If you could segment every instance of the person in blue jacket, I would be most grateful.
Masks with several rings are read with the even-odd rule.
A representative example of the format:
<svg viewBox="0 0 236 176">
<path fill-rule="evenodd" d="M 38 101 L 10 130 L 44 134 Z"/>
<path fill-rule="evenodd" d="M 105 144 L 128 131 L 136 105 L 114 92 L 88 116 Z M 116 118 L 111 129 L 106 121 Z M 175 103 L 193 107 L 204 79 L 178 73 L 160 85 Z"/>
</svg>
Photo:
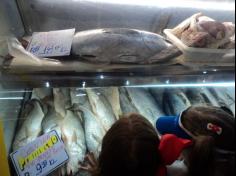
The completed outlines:
<svg viewBox="0 0 236 176">
<path fill-rule="evenodd" d="M 193 140 L 193 144 L 182 152 L 183 159 L 188 169 L 188 176 L 231 176 L 235 175 L 235 119 L 232 112 L 224 106 L 223 108 L 208 106 L 192 106 L 177 116 L 171 116 L 161 117 L 157 120 L 156 127 L 158 131 L 161 135 L 169 134 L 173 134 L 181 138 Z"/>
<path fill-rule="evenodd" d="M 142 116 L 138 114 L 129 114 L 124 116 L 114 124 L 104 137 L 102 144 L 101 152 L 97 161 L 92 154 L 88 155 L 86 165 L 80 168 L 90 172 L 92 176 L 231 176 L 235 175 L 234 167 L 235 155 L 235 126 L 234 128 L 235 121 L 233 115 L 229 112 L 217 107 L 207 106 L 192 106 L 177 116 L 167 116 L 158 118 L 156 125 L 156 129 Z M 182 172 L 183 167 L 177 168 L 172 167 L 174 162 L 182 159 L 186 166 L 186 171 Z"/>
</svg>

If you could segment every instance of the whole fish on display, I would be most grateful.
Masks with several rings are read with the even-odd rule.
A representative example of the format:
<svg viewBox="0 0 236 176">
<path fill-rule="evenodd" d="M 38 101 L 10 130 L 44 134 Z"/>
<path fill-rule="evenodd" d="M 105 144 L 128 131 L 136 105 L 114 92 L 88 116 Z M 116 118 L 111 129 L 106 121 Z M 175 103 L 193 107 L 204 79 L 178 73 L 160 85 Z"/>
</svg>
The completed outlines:
<svg viewBox="0 0 236 176">
<path fill-rule="evenodd" d="M 47 115 L 46 113 L 45 117 L 42 122 L 42 128 L 44 133 L 47 133 L 54 130 L 58 133 L 58 134 L 61 139 L 61 130 L 60 126 L 61 126 L 64 120 L 64 117 L 60 116 L 56 113 L 55 108 L 51 105 L 53 104 L 48 104 L 47 107 Z"/>
<path fill-rule="evenodd" d="M 54 88 L 53 91 L 54 102 L 55 110 L 60 116 L 65 117 L 66 113 L 66 110 L 71 107 L 70 93 L 69 89 L 65 88 Z"/>
<path fill-rule="evenodd" d="M 84 60 L 89 61 L 93 63 L 106 63 L 129 64 L 147 64 L 151 63 L 167 61 L 172 58 L 179 56 L 181 53 L 178 49 L 171 44 L 166 41 L 163 37 L 157 34 L 149 32 L 132 29 L 120 28 L 108 28 L 106 29 L 101 29 L 91 30 L 79 32 L 75 35 L 72 46 L 72 54 L 77 57 Z"/>
<path fill-rule="evenodd" d="M 102 141 L 104 136 L 106 132 L 103 127 L 101 122 L 95 116 L 92 111 L 92 109 L 87 96 L 86 91 L 82 90 L 71 90 L 71 94 L 73 95 L 77 95 L 77 102 L 74 101 L 73 106 L 73 108 L 77 115 L 82 119 L 84 128 L 85 134 L 86 143 L 88 151 L 94 153 L 95 157 L 98 159 L 101 148 Z"/>
<path fill-rule="evenodd" d="M 204 87 L 203 87 L 199 89 L 200 93 L 204 98 L 207 103 L 208 104 L 214 106 L 220 106 L 217 99 L 213 95 L 208 88 Z"/>
<path fill-rule="evenodd" d="M 225 90 L 230 97 L 231 95 L 231 100 L 232 98 L 235 102 L 235 87 L 225 87 Z"/>
<path fill-rule="evenodd" d="M 171 113 L 168 115 L 178 115 L 184 110 L 191 106 L 191 104 L 189 100 L 185 94 L 181 89 L 166 89 L 164 96 L 165 105 L 166 107 L 167 105 L 170 112 L 167 113 Z"/>
<path fill-rule="evenodd" d="M 131 113 L 137 113 L 138 111 L 134 105 L 132 104 L 132 100 L 130 98 L 126 89 L 127 88 L 119 88 L 120 98 L 121 109 L 123 114 L 123 115 Z"/>
<path fill-rule="evenodd" d="M 101 88 L 99 89 L 100 91 L 108 101 L 112 107 L 112 108 L 117 120 L 119 119 L 122 114 L 120 102 L 120 98 L 119 91 L 117 87 L 112 87 L 108 88 Z"/>
<path fill-rule="evenodd" d="M 158 106 L 158 105 L 155 101 L 155 100 L 149 92 L 148 90 L 139 88 L 126 88 L 128 93 L 129 99 L 130 99 L 132 104 L 135 106 L 139 113 L 149 120 L 149 122 L 155 126 L 155 124 L 158 118 L 164 115 L 162 108 Z"/>
<path fill-rule="evenodd" d="M 192 105 L 209 105 L 210 102 L 207 99 L 206 101 L 203 95 L 202 96 L 201 90 L 198 89 L 200 88 L 189 88 L 188 90 L 187 88 L 185 92 L 187 97 Z"/>
<path fill-rule="evenodd" d="M 164 99 L 164 95 L 163 97 L 165 89 L 163 88 L 150 88 L 149 90 L 152 96 L 153 96 L 157 103 L 159 107 L 161 107 L 163 110 L 164 106 L 164 102 L 163 104 Z"/>
<path fill-rule="evenodd" d="M 105 131 L 108 131 L 113 124 L 115 123 L 116 119 L 115 115 L 110 104 L 106 98 L 96 89 L 87 89 L 87 93 L 90 104 L 92 108 L 93 113 L 97 119 L 99 121 L 100 121 Z"/>
<path fill-rule="evenodd" d="M 68 176 L 71 172 L 74 176 L 79 170 L 79 163 L 81 163 L 84 161 L 86 153 L 86 147 L 84 130 L 80 121 L 71 110 L 67 110 L 65 118 L 62 125 L 61 126 L 62 139 L 65 144 L 66 150 L 69 156 L 69 160 L 66 165 L 66 172 Z"/>
<path fill-rule="evenodd" d="M 223 88 L 210 88 L 211 93 L 215 96 L 218 101 L 220 106 L 229 108 L 235 116 L 235 101 L 227 91 Z"/>
<path fill-rule="evenodd" d="M 23 110 L 23 115 L 22 115 L 20 120 L 22 120 L 23 121 L 19 129 L 16 133 L 13 144 L 13 149 L 14 151 L 34 141 L 40 134 L 42 129 L 41 128 L 41 123 L 45 115 L 42 109 L 42 107 L 39 101 L 34 99 L 33 99 L 26 104 Z"/>
<path fill-rule="evenodd" d="M 33 98 L 37 99 L 42 100 L 46 98 L 51 98 L 53 94 L 53 90 L 49 88 L 34 88 L 32 92 L 32 97 L 30 98 L 35 99 Z"/>
<path fill-rule="evenodd" d="M 62 139 L 61 125 L 62 125 L 64 121 L 64 117 L 61 116 L 57 113 L 56 112 L 54 106 L 53 101 L 49 101 L 47 105 L 47 115 L 46 113 L 44 120 L 43 118 L 42 125 L 43 133 L 47 133 L 51 131 L 55 130 L 61 139 Z M 58 172 L 61 174 L 59 175 L 65 176 L 66 174 L 66 166 L 62 166 Z"/>
</svg>

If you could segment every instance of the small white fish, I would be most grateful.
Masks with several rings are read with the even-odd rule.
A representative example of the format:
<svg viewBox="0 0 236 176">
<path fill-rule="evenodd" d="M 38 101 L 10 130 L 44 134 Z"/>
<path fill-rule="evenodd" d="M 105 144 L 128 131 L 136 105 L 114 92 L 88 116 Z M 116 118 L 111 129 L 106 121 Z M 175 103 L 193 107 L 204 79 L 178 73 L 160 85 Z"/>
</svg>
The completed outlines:
<svg viewBox="0 0 236 176">
<path fill-rule="evenodd" d="M 97 119 L 99 121 L 100 121 L 105 131 L 108 131 L 113 124 L 115 123 L 116 119 L 116 118 L 113 111 L 111 106 L 104 96 L 100 92 L 95 89 L 87 89 L 87 93 L 89 101 L 91 105 L 93 113 Z"/>
<path fill-rule="evenodd" d="M 63 124 L 61 124 L 62 139 L 64 142 L 69 156 L 69 160 L 66 166 L 67 175 L 69 175 L 71 172 L 73 175 L 76 174 L 79 170 L 79 163 L 84 161 L 84 160 L 86 153 L 86 147 L 84 131 L 82 126 L 79 120 L 72 111 L 68 110 L 67 109 L 65 120 L 64 118 Z"/>
<path fill-rule="evenodd" d="M 20 128 L 17 132 L 13 143 L 13 149 L 14 151 L 24 146 L 33 141 L 40 135 L 41 131 L 41 123 L 44 117 L 45 116 L 40 103 L 38 100 L 31 100 L 25 107 L 24 112 L 22 117 L 21 117 L 23 120 L 22 124 Z"/>
<path fill-rule="evenodd" d="M 60 116 L 65 117 L 66 113 L 66 108 L 67 110 L 70 106 L 71 107 L 70 93 L 69 89 L 65 88 L 64 89 L 54 88 L 53 91 L 54 100 L 54 104 L 55 110 Z"/>
<path fill-rule="evenodd" d="M 165 102 L 165 106 L 168 106 L 169 109 L 171 114 L 168 115 L 179 115 L 182 111 L 187 109 L 187 108 L 191 106 L 191 103 L 185 94 L 181 89 L 166 89 L 165 95 L 164 96 Z"/>
<path fill-rule="evenodd" d="M 106 132 L 103 127 L 102 123 L 94 115 L 90 104 L 88 98 L 86 91 L 82 90 L 83 89 L 78 90 L 72 89 L 71 92 L 71 96 L 73 104 L 73 108 L 77 115 L 83 122 L 84 129 L 85 133 L 86 144 L 89 152 L 95 153 L 94 154 L 96 158 L 98 158 L 100 153 L 102 141 L 104 136 Z"/>
<path fill-rule="evenodd" d="M 138 108 L 139 113 L 149 120 L 150 123 L 155 126 L 155 124 L 158 118 L 164 115 L 162 108 L 158 106 L 158 105 L 155 100 L 150 93 L 146 89 L 140 88 L 127 88 L 128 95 L 131 102 L 136 108 L 137 110 Z"/>
<path fill-rule="evenodd" d="M 119 91 L 117 87 L 111 87 L 109 88 L 103 88 L 99 89 L 99 90 L 109 102 L 111 104 L 112 108 L 117 120 L 119 120 L 119 119 L 122 114 L 120 102 L 120 96 Z"/>
</svg>

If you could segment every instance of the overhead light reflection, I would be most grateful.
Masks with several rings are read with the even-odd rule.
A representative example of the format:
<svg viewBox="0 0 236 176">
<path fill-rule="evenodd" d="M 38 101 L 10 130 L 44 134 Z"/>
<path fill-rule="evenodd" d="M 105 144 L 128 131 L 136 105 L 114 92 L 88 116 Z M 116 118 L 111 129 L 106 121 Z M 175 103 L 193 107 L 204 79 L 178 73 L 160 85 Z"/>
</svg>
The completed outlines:
<svg viewBox="0 0 236 176">
<path fill-rule="evenodd" d="M 25 98 L 21 97 L 0 97 L 0 100 L 23 100 Z"/>
<path fill-rule="evenodd" d="M 181 87 L 235 87 L 235 82 L 230 82 L 226 83 L 202 83 L 190 84 L 192 83 L 188 84 L 162 84 L 152 85 L 148 85 L 132 86 L 126 86 L 124 87 L 140 88 L 164 88 L 171 87 L 169 88 L 174 87 L 172 88 Z"/>
<path fill-rule="evenodd" d="M 118 4 L 123 5 L 129 5 L 148 6 L 156 6 L 164 8 L 172 7 L 189 8 L 195 8 L 211 10 L 223 10 L 221 11 L 229 10 L 227 11 L 235 10 L 235 3 L 233 2 L 220 2 L 216 0 L 214 1 L 194 0 L 164 0 L 166 1 L 160 0 L 85 0 L 88 1 L 98 3 Z M 75 0 L 73 1 L 77 1 L 79 0 Z"/>
<path fill-rule="evenodd" d="M 46 82 L 45 85 L 48 89 L 50 87 L 50 83 L 48 82 Z"/>
</svg>

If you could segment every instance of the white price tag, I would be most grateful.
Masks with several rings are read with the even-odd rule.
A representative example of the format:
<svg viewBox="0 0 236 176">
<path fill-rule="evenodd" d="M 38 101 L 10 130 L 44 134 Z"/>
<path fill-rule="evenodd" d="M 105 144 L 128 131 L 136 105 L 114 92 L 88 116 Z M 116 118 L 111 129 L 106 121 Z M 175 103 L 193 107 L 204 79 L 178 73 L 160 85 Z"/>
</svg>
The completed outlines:
<svg viewBox="0 0 236 176">
<path fill-rule="evenodd" d="M 33 33 L 33 35 L 30 43 L 28 47 L 27 46 L 27 51 L 28 51 L 36 56 L 41 57 L 63 56 L 66 56 L 70 55 L 73 38 L 75 33 L 75 29 L 67 29 L 69 30 L 64 30 L 45 32 L 41 32 Z"/>
<path fill-rule="evenodd" d="M 14 152 L 10 155 L 13 162 L 15 168 L 17 172 L 18 176 L 45 176 L 64 164 L 67 160 L 68 162 L 69 157 L 65 149 L 64 143 L 61 140 L 56 132 L 57 131 L 52 131 L 38 138 L 33 142 L 24 147 L 21 148 Z"/>
</svg>

